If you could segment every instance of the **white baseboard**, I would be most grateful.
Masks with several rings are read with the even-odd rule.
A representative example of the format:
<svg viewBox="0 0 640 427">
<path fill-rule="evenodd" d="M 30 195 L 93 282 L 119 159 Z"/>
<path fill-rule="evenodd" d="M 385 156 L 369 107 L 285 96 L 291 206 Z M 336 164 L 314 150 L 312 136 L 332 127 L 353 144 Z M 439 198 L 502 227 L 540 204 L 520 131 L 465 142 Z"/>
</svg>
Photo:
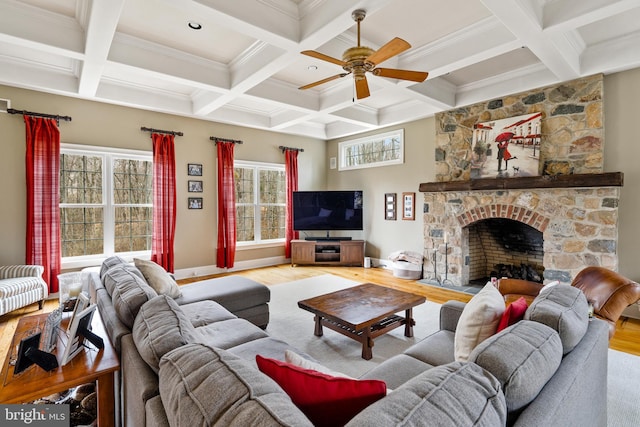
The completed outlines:
<svg viewBox="0 0 640 427">
<path fill-rule="evenodd" d="M 174 271 L 174 275 L 177 280 L 181 279 L 205 276 L 224 273 L 246 270 L 256 268 L 286 264 L 290 262 L 287 258 L 282 256 L 278 257 L 262 258 L 251 260 L 234 262 L 234 268 L 220 268 L 214 265 L 202 266 L 187 268 Z"/>
</svg>

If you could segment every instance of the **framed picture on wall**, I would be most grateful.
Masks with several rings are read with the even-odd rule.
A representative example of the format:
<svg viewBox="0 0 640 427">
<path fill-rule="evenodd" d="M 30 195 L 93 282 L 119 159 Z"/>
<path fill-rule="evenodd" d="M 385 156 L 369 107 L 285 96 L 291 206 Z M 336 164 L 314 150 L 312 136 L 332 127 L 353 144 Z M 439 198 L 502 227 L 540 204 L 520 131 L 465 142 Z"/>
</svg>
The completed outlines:
<svg viewBox="0 0 640 427">
<path fill-rule="evenodd" d="M 203 181 L 192 180 L 188 180 L 188 192 L 203 192 Z"/>
<path fill-rule="evenodd" d="M 385 220 L 396 220 L 396 197 L 397 197 L 396 193 L 385 193 L 384 200 L 385 198 Z"/>
<path fill-rule="evenodd" d="M 203 199 L 204 198 L 198 197 L 191 197 L 189 198 L 188 199 L 188 209 L 202 209 Z"/>
<path fill-rule="evenodd" d="M 188 165 L 188 175 L 191 176 L 202 176 L 202 164 L 198 164 L 190 163 Z"/>
<path fill-rule="evenodd" d="M 402 214 L 402 220 L 415 220 L 415 193 L 411 192 L 406 192 L 402 194 L 402 205 L 403 209 Z"/>
</svg>

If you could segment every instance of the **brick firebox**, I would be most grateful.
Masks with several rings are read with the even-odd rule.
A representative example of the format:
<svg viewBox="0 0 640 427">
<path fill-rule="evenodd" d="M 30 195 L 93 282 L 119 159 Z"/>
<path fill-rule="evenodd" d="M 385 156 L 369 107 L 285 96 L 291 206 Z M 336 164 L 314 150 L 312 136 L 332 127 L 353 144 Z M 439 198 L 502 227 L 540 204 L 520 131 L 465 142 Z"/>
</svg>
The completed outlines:
<svg viewBox="0 0 640 427">
<path fill-rule="evenodd" d="M 443 278 L 446 269 L 447 278 L 455 285 L 465 285 L 469 283 L 469 226 L 480 220 L 491 218 L 504 218 L 522 222 L 543 233 L 543 253 L 544 281 L 558 280 L 564 283 L 570 283 L 573 277 L 586 265 L 598 265 L 614 270 L 618 267 L 617 245 L 618 233 L 618 204 L 620 193 L 619 187 L 596 187 L 592 188 L 555 188 L 424 192 L 424 248 L 425 260 L 423 272 L 426 279 Z"/>
</svg>

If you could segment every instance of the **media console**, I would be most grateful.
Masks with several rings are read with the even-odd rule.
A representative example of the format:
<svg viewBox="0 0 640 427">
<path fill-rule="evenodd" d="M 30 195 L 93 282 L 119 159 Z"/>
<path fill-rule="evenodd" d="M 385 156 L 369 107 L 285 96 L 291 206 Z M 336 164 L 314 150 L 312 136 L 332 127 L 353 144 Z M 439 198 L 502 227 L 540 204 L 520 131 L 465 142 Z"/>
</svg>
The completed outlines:
<svg viewBox="0 0 640 427">
<path fill-rule="evenodd" d="M 350 266 L 363 266 L 364 262 L 364 251 L 365 241 L 361 240 L 291 240 L 291 265 L 314 264 L 337 265 Z"/>
</svg>

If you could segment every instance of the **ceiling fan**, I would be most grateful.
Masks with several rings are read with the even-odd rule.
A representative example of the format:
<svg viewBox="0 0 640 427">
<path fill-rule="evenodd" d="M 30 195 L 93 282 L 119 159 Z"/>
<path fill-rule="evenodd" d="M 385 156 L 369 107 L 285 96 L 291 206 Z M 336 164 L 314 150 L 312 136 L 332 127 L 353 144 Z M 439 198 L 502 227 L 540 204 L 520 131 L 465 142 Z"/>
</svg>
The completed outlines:
<svg viewBox="0 0 640 427">
<path fill-rule="evenodd" d="M 411 45 L 403 39 L 396 37 L 376 51 L 368 47 L 360 45 L 360 24 L 366 16 L 366 10 L 358 9 L 352 12 L 352 17 L 357 23 L 357 46 L 347 49 L 343 54 L 342 60 L 311 50 L 301 51 L 302 54 L 336 64 L 341 66 L 346 72 L 335 75 L 300 87 L 302 91 L 348 75 L 353 74 L 357 99 L 361 99 L 370 96 L 369 88 L 365 73 L 370 72 L 374 75 L 384 77 L 419 82 L 423 82 L 428 76 L 428 72 L 413 71 L 388 68 L 376 68 L 378 64 L 409 49 Z"/>
</svg>

